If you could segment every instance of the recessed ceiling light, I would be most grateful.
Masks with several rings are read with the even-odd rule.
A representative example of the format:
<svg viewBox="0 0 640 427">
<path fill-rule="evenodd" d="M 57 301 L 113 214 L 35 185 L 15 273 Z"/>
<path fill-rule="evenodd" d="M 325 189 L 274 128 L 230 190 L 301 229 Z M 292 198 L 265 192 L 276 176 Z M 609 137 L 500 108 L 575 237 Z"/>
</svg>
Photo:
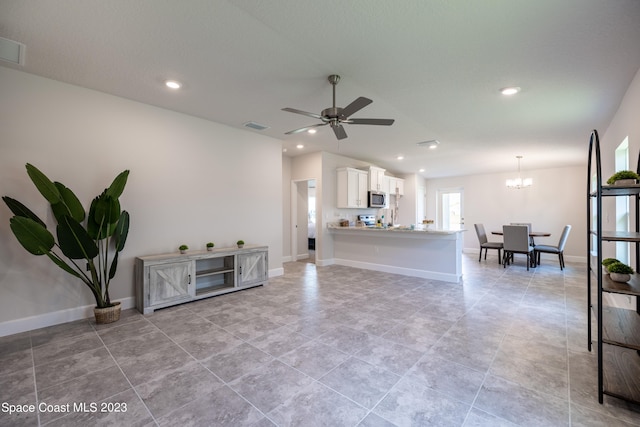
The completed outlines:
<svg viewBox="0 0 640 427">
<path fill-rule="evenodd" d="M 421 173 L 426 171 L 424 170 L 426 169 L 423 168 L 419 169 L 420 174 Z"/>
<path fill-rule="evenodd" d="M 404 156 L 402 155 L 398 155 L 397 158 L 397 160 L 403 160 L 404 158 Z"/>
<path fill-rule="evenodd" d="M 515 87 L 507 87 L 500 89 L 500 92 L 504 95 L 509 96 L 514 95 L 520 92 L 521 91 L 521 87 L 517 87 L 513 86 Z"/>
<path fill-rule="evenodd" d="M 305 148 L 304 147 L 304 145 L 303 144 L 299 144 L 295 147 L 299 149 Z"/>
<path fill-rule="evenodd" d="M 314 134 L 318 131 L 315 129 L 309 129 L 307 132 L 310 134 Z"/>
<path fill-rule="evenodd" d="M 180 89 L 182 85 L 181 84 L 180 82 L 173 80 L 169 80 L 165 81 L 165 83 L 166 86 L 171 89 Z"/>
</svg>

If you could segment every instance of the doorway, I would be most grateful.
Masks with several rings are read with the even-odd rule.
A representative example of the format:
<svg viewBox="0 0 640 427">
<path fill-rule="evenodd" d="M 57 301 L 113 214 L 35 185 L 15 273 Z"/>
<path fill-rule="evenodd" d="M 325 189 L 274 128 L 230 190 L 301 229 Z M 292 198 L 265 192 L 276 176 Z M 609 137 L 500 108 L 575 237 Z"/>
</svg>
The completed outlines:
<svg viewBox="0 0 640 427">
<path fill-rule="evenodd" d="M 464 213 L 463 188 L 456 188 L 454 189 L 446 189 L 438 190 L 438 202 L 439 206 L 438 215 L 438 228 L 445 230 L 460 230 L 464 228 Z"/>
<path fill-rule="evenodd" d="M 316 179 L 307 179 L 303 180 L 292 181 L 291 208 L 291 260 L 315 263 L 315 252 L 317 239 L 316 226 Z"/>
</svg>

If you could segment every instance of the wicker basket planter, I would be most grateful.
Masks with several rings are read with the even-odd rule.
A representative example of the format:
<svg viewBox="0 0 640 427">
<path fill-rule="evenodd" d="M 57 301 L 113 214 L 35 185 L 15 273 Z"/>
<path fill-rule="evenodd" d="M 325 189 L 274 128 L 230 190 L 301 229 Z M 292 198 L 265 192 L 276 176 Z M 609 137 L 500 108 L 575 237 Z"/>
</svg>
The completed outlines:
<svg viewBox="0 0 640 427">
<path fill-rule="evenodd" d="M 95 319 L 97 324 L 106 324 L 118 321 L 120 317 L 121 311 L 121 302 L 115 302 L 113 306 L 104 308 L 94 307 L 94 313 Z"/>
</svg>

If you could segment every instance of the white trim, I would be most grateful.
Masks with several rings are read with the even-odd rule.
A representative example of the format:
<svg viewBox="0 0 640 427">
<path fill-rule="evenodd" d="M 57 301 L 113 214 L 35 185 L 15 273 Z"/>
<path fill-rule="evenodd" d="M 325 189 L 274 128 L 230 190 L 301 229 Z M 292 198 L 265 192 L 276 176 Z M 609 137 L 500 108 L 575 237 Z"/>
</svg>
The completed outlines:
<svg viewBox="0 0 640 427">
<path fill-rule="evenodd" d="M 96 305 L 88 305 L 32 316 L 8 321 L 0 323 L 0 337 L 28 331 L 73 321 L 91 318 L 94 316 L 93 310 Z M 122 299 L 113 301 L 120 301 L 123 310 L 135 308 L 135 297 L 129 297 Z"/>
<path fill-rule="evenodd" d="M 443 273 L 400 267 L 357 261 L 336 258 L 333 262 L 337 265 L 340 265 L 364 269 L 384 272 L 428 279 L 438 280 L 455 283 L 459 283 L 461 279 L 454 274 Z"/>
<path fill-rule="evenodd" d="M 284 268 L 280 267 L 281 268 L 277 268 L 269 270 L 268 275 L 269 278 L 274 277 L 280 276 L 284 275 Z"/>
</svg>

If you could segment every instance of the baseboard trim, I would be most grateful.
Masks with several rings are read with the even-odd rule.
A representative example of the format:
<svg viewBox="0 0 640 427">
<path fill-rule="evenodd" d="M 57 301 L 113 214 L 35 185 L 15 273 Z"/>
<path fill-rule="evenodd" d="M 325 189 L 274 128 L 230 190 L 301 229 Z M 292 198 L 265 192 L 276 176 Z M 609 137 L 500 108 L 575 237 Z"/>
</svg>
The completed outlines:
<svg viewBox="0 0 640 427">
<path fill-rule="evenodd" d="M 281 268 L 276 268 L 269 270 L 268 274 L 269 278 L 274 277 L 280 276 L 284 275 L 284 268 L 280 267 Z"/>
<path fill-rule="evenodd" d="M 94 316 L 93 311 L 95 305 L 89 305 L 32 316 L 8 321 L 0 323 L 0 337 L 10 335 L 73 321 L 91 318 Z M 128 309 L 135 308 L 135 296 L 127 298 L 116 300 L 121 302 L 121 306 L 123 310 Z"/>
<path fill-rule="evenodd" d="M 357 261 L 342 259 L 334 259 L 335 264 L 340 265 L 377 271 L 403 275 L 428 279 L 439 280 L 454 283 L 459 283 L 461 279 L 454 274 L 444 273 L 401 267 Z"/>
</svg>

